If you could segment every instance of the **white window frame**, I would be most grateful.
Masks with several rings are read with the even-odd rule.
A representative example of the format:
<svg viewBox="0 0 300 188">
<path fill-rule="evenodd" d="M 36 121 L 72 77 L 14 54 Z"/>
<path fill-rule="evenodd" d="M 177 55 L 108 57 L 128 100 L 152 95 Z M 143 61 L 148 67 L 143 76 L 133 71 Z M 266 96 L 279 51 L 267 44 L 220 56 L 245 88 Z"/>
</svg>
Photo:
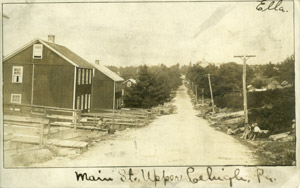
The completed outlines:
<svg viewBox="0 0 300 188">
<path fill-rule="evenodd" d="M 80 85 L 81 83 L 81 69 L 78 69 L 78 75 L 76 76 L 78 76 L 77 80 L 77 84 Z"/>
<path fill-rule="evenodd" d="M 34 44 L 33 47 L 33 59 L 42 59 L 43 53 L 43 44 Z M 40 51 L 36 51 L 36 46 L 40 46 Z"/>
<path fill-rule="evenodd" d="M 129 80 L 127 83 L 127 87 L 131 87 L 132 85 L 132 84 Z"/>
<path fill-rule="evenodd" d="M 22 95 L 20 94 L 11 94 L 11 103 L 17 104 L 21 104 L 22 99 Z M 18 102 L 14 102 L 13 100 L 13 96 L 14 97 L 17 96 L 19 97 L 19 101 Z"/>
<path fill-rule="evenodd" d="M 23 66 L 13 66 L 12 69 L 12 83 L 21 83 L 23 82 Z M 16 75 L 15 74 L 15 69 L 20 69 L 20 75 Z M 17 82 L 16 80 L 17 76 L 19 76 L 19 81 Z"/>
</svg>

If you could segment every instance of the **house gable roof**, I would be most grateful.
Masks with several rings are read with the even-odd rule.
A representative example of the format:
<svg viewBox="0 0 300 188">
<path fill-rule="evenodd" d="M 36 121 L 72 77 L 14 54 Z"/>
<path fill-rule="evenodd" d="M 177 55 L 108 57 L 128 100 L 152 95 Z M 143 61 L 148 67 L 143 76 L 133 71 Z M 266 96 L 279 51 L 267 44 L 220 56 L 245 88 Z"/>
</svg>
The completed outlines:
<svg viewBox="0 0 300 188">
<path fill-rule="evenodd" d="M 95 68 L 107 76 L 114 81 L 118 82 L 120 81 L 124 81 L 124 79 L 109 69 L 105 66 L 100 64 L 101 65 L 96 64 L 92 64 Z"/>
<path fill-rule="evenodd" d="M 77 67 L 84 68 L 94 68 L 91 64 L 73 52 L 69 49 L 64 46 L 49 42 L 39 39 L 36 39 L 34 40 L 20 48 L 14 52 L 7 56 L 3 59 L 5 61 L 16 55 L 20 52 L 26 49 L 35 43 L 38 42 L 42 43 L 45 46 L 58 55 L 67 61 L 71 64 Z"/>
<path fill-rule="evenodd" d="M 128 83 L 126 82 L 130 81 L 134 84 L 136 84 L 137 83 L 135 79 L 131 78 L 127 79 L 127 80 L 123 82 L 123 84 Z"/>
</svg>

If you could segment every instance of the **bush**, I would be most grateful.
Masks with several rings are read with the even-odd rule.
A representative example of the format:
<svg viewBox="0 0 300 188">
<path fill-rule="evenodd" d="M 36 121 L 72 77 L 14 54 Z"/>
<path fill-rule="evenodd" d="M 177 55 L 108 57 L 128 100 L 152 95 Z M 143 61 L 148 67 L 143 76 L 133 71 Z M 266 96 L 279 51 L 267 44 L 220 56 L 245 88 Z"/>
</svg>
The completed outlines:
<svg viewBox="0 0 300 188">
<path fill-rule="evenodd" d="M 216 105 L 217 106 L 221 108 L 226 108 L 239 109 L 243 109 L 243 97 L 242 95 L 237 93 L 232 93 L 234 94 L 226 94 L 223 96 L 217 96 L 214 101 Z"/>
<path fill-rule="evenodd" d="M 266 129 L 271 131 L 269 133 L 274 134 L 287 131 L 291 131 L 291 128 L 292 120 L 295 119 L 295 96 L 289 96 L 290 93 L 286 92 L 285 95 L 279 95 L 282 97 L 273 98 L 272 105 L 273 107 L 269 109 L 267 108 L 256 108 L 250 109 L 249 118 L 249 122 L 257 122 L 262 129 Z M 273 93 L 269 93 L 272 94 L 277 93 L 278 95 L 278 91 Z M 271 95 L 267 94 L 266 96 L 270 97 Z M 277 95 L 272 95 L 275 96 Z"/>
</svg>

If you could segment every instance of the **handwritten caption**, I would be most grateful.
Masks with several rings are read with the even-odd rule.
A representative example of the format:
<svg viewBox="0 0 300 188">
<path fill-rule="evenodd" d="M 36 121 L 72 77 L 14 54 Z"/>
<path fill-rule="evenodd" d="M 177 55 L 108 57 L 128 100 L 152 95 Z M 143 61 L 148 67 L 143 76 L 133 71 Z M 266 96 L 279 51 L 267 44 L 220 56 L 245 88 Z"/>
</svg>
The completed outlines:
<svg viewBox="0 0 300 188">
<path fill-rule="evenodd" d="M 266 174 L 265 170 L 261 168 L 257 168 L 254 173 L 247 176 L 243 175 L 240 168 L 232 169 L 232 168 L 227 172 L 225 168 L 218 168 L 217 170 L 212 167 L 203 168 L 199 169 L 192 167 L 187 167 L 183 173 L 176 174 L 168 173 L 166 169 L 159 170 L 153 169 L 150 170 L 141 168 L 139 169 L 135 168 L 121 169 L 113 171 L 113 175 L 104 175 L 100 169 L 97 173 L 89 174 L 87 172 L 83 172 L 75 171 L 75 177 L 76 181 L 80 181 L 103 182 L 111 182 L 130 183 L 134 183 L 145 182 L 153 184 L 157 186 L 158 184 L 166 186 L 169 184 L 174 186 L 180 182 L 184 182 L 192 184 L 206 183 L 213 182 L 222 182 L 226 183 L 230 187 L 234 187 L 234 184 L 238 182 L 249 183 L 253 182 L 260 183 L 272 183 L 276 182 L 276 178 L 269 176 L 271 175 Z"/>
<path fill-rule="evenodd" d="M 284 9 L 285 8 L 281 5 L 283 1 L 284 0 L 270 1 L 264 0 L 260 0 L 258 5 L 256 6 L 256 10 L 263 12 L 268 11 L 275 11 L 284 12 L 288 12 L 288 11 Z"/>
</svg>

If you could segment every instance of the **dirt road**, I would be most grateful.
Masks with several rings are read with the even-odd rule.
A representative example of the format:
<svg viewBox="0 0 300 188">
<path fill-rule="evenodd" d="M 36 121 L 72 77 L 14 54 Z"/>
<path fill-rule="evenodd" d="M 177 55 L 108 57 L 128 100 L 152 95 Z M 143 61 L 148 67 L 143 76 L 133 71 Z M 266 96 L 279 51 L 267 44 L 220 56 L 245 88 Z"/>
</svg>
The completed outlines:
<svg viewBox="0 0 300 188">
<path fill-rule="evenodd" d="M 185 87 L 181 86 L 178 91 L 175 100 L 175 104 L 177 107 L 177 113 L 170 115 L 162 116 L 156 119 L 149 125 L 145 127 L 136 129 L 127 129 L 124 131 L 118 132 L 109 139 L 98 143 L 92 147 L 86 152 L 79 156 L 71 159 L 67 158 L 56 158 L 43 164 L 39 164 L 39 166 L 116 166 L 135 166 L 170 165 L 253 165 L 257 163 L 251 150 L 237 141 L 232 137 L 221 132 L 217 131 L 210 127 L 207 121 L 196 116 L 196 112 L 191 103 Z"/>
</svg>

